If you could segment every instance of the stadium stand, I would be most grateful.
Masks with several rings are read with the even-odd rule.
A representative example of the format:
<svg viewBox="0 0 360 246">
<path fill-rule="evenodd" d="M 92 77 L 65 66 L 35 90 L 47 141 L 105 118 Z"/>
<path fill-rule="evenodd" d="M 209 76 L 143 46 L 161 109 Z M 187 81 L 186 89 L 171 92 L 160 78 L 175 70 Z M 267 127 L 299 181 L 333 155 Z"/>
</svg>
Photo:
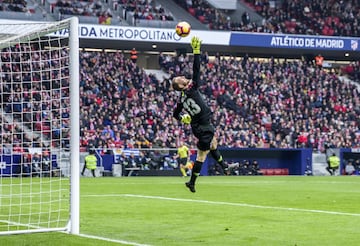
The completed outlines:
<svg viewBox="0 0 360 246">
<path fill-rule="evenodd" d="M 113 0 L 85 1 L 70 2 L 62 0 L 46 0 L 12 1 L 4 0 L 0 6 L 1 15 L 5 18 L 12 19 L 43 20 L 58 20 L 77 15 L 82 23 L 96 23 L 116 25 L 125 25 L 167 28 L 173 27 L 178 19 L 190 19 L 194 18 L 200 22 L 194 24 L 196 28 L 201 29 L 226 30 L 252 32 L 279 33 L 337 36 L 360 36 L 360 7 L 359 2 L 354 0 L 336 1 L 317 0 L 310 3 L 306 1 L 271 1 L 265 0 L 255 1 L 251 0 L 237 1 L 236 9 L 220 9 L 216 1 L 198 0 L 175 0 L 171 1 L 155 0 L 148 1 L 142 0 Z M 187 15 L 179 11 L 179 16 L 174 15 L 174 10 L 180 6 L 186 11 Z"/>
<path fill-rule="evenodd" d="M 218 9 L 212 7 L 206 0 L 186 1 L 179 0 L 175 0 L 176 3 L 180 6 L 188 11 L 191 15 L 195 17 L 202 23 L 206 25 L 211 29 L 220 30 L 230 30 L 231 22 L 229 17 L 224 14 Z"/>
<path fill-rule="evenodd" d="M 311 148 L 315 151 L 323 152 L 326 147 L 338 148 L 343 147 L 351 148 L 359 147 L 360 140 L 359 127 L 360 123 L 358 102 L 360 93 L 355 85 L 341 78 L 332 70 L 326 70 L 300 60 L 287 61 L 278 60 L 260 61 L 250 58 L 246 60 L 233 57 L 228 58 L 217 56 L 211 62 L 205 54 L 202 58 L 205 68 L 202 78 L 204 83 L 203 89 L 215 114 L 213 119 L 218 127 L 219 137 L 219 145 L 229 147 Z M 127 147 L 162 147 L 175 148 L 180 139 L 185 138 L 187 129 L 180 128 L 170 113 L 176 101 L 174 92 L 169 92 L 170 83 L 168 79 L 158 80 L 154 74 L 146 74 L 145 70 L 134 63 L 120 51 L 108 53 L 83 51 L 80 58 L 81 66 L 81 148 L 86 149 L 89 145 L 105 149 Z M 39 147 L 44 141 L 35 134 L 41 132 L 43 136 L 60 134 L 62 124 L 67 124 L 69 113 L 55 110 L 57 105 L 29 103 L 32 99 L 51 96 L 37 93 L 42 85 L 36 84 L 30 89 L 30 84 L 15 88 L 7 88 L 4 82 L 2 98 L 5 112 L 14 112 L 16 117 L 35 120 L 34 124 L 26 124 L 27 128 L 32 129 L 35 135 L 29 136 L 21 132 L 22 127 L 4 125 L 4 131 L 18 131 L 18 139 L 37 138 Z M 161 54 L 159 61 L 162 68 L 171 76 L 190 70 L 191 56 L 174 56 Z M 43 125 L 36 124 L 36 119 L 48 118 Z M 17 147 L 26 148 L 28 141 L 24 141 Z M 62 143 L 55 141 L 50 144 L 55 147 Z M 58 119 L 61 114 L 61 121 L 52 121 L 49 119 Z M 22 73 L 17 76 L 28 76 L 28 73 Z M 2 57 L 3 62 L 9 58 Z M 35 66 L 38 60 L 33 60 Z"/>
<path fill-rule="evenodd" d="M 2 70 L 1 97 L 3 115 L 6 119 L 4 129 L 13 132 L 17 140 L 11 139 L 5 144 L 19 144 L 18 148 L 23 149 L 31 147 L 56 147 L 63 143 L 60 142 L 60 136 L 61 126 L 68 124 L 69 116 L 69 112 L 61 112 L 56 100 L 51 101 L 44 99 L 67 97 L 64 90 L 60 96 L 60 91 L 56 91 L 50 95 L 50 88 L 60 88 L 59 83 L 70 83 L 67 81 L 62 81 L 54 78 L 58 75 L 58 71 L 50 72 L 51 67 L 58 62 L 54 59 L 59 56 L 54 50 L 53 55 L 53 63 L 48 63 L 45 65 L 50 70 L 45 73 L 41 74 L 38 72 L 31 72 L 31 68 L 39 68 L 42 59 L 51 60 L 48 56 L 37 54 L 32 54 L 32 63 L 26 63 L 14 62 L 10 67 L 8 63 L 12 60 L 20 61 L 20 52 L 15 53 L 21 49 L 28 50 L 27 54 L 30 58 L 31 49 L 37 49 L 34 47 L 27 47 L 17 46 L 12 48 L 16 55 L 9 56 L 6 52 L 2 52 L 1 59 L 2 63 L 1 72 Z M 52 134 L 54 141 L 50 144 L 45 138 Z M 11 81 L 19 81 L 21 75 L 24 82 L 12 85 Z M 30 139 L 34 140 L 34 144 L 30 147 Z M 11 113 L 14 117 L 7 117 L 7 113 Z M 23 122 L 23 126 L 18 123 L 19 118 Z M 65 98 L 62 103 L 70 103 Z M 49 78 L 52 78 L 51 83 Z"/>
<path fill-rule="evenodd" d="M 6 19 L 27 20 L 37 21 L 40 20 L 53 20 L 50 18 L 48 18 L 48 14 L 46 10 L 42 9 L 41 8 L 36 0 L 31 0 L 25 1 L 21 0 L 11 1 L 9 0 L 5 0 L 0 2 L 0 15 L 2 19 Z"/>
<path fill-rule="evenodd" d="M 201 22 L 207 25 L 210 29 L 219 30 L 247 31 L 254 32 L 279 33 L 300 34 L 334 36 L 354 36 L 358 37 L 360 34 L 360 28 L 359 24 L 360 18 L 360 6 L 358 1 L 333 1 L 319 0 L 310 2 L 304 1 L 272 1 L 264 0 L 256 1 L 250 0 L 242 1 L 238 1 L 237 9 L 242 9 L 241 13 L 232 14 L 234 10 L 225 9 L 219 8 L 219 4 L 214 4 L 214 1 L 200 0 L 192 0 L 188 1 L 178 0 L 174 0 L 178 5 L 187 10 L 190 14 L 194 16 Z M 237 17 L 241 15 L 241 20 Z"/>
<path fill-rule="evenodd" d="M 27 7 L 27 1 L 21 0 L 14 0 L 16 1 L 8 0 L 3 0 L 0 9 L 2 11 L 25 12 L 27 12 L 28 8 Z"/>
<path fill-rule="evenodd" d="M 159 27 L 163 28 L 175 26 L 176 22 L 174 21 L 174 17 L 172 13 L 156 0 L 147 1 L 141 0 L 114 0 L 111 5 L 111 9 L 121 18 L 125 20 L 129 25 L 136 26 Z"/>
<path fill-rule="evenodd" d="M 215 114 L 213 119 L 218 126 L 219 138 L 219 145 L 229 147 L 298 148 L 307 147 L 321 153 L 328 147 L 348 147 L 359 148 L 360 138 L 359 101 L 360 91 L 357 86 L 340 76 L 345 74 L 356 81 L 360 79 L 360 62 L 353 62 L 340 71 L 316 67 L 312 63 L 302 60 L 261 59 L 217 55 L 212 59 L 205 53 L 202 59 L 205 69 L 203 75 L 204 84 L 203 89 Z M 193 141 L 191 134 L 187 134 L 191 129 L 180 127 L 170 113 L 175 103 L 175 94 L 169 93 L 170 83 L 167 78 L 160 80 L 152 73 L 147 73 L 141 65 L 132 63 L 125 53 L 120 50 L 116 52 L 92 51 L 84 51 L 80 52 L 81 76 L 80 80 L 81 106 L 81 145 L 83 152 L 90 146 L 105 149 L 126 147 L 130 148 L 139 147 L 143 148 L 158 147 L 176 148 L 178 142 L 186 136 L 189 142 Z M 234 23 L 220 10 L 215 9 L 204 1 L 175 1 L 184 7 L 206 27 L 214 29 L 268 32 L 286 32 L 290 33 L 358 36 L 359 5 L 354 1 L 348 1 L 334 10 L 325 5 L 326 11 L 320 15 L 314 13 L 318 6 L 328 1 L 315 0 L 311 6 L 301 5 L 299 0 L 300 10 L 293 10 L 293 6 L 285 1 L 277 11 L 266 1 L 247 1 L 248 5 L 267 20 L 262 27 L 245 19 L 240 23 Z M 137 22 L 121 23 L 148 26 L 148 22 L 173 24 L 177 17 L 154 1 L 114 1 L 94 2 L 81 1 L 65 6 L 63 1 L 53 1 L 47 0 L 40 2 L 33 14 L 39 13 L 44 19 L 42 10 L 49 10 L 48 14 L 55 19 L 74 15 L 79 16 L 81 21 L 89 23 L 99 23 L 99 18 L 103 19 L 102 24 L 115 24 L 117 20 L 126 20 L 137 13 Z M 55 107 L 52 111 L 33 110 L 31 114 L 26 105 L 18 102 L 28 100 L 29 90 L 26 86 L 13 90 L 3 85 L 2 103 L 6 112 L 18 112 L 20 117 L 38 118 L 62 115 L 63 122 L 49 120 L 47 124 L 27 124 L 26 128 L 33 129 L 35 135 L 28 135 L 23 132 L 23 127 L 8 123 L 1 126 L 5 132 L 17 131 L 17 138 L 7 140 L 4 144 L 7 149 L 13 147 L 19 151 L 27 147 L 28 139 L 36 138 L 38 147 L 44 142 L 35 132 L 58 135 L 62 124 L 66 124 L 69 112 L 61 112 L 53 105 L 36 105 L 43 108 Z M 190 73 L 191 57 L 183 54 L 178 56 L 159 53 L 159 66 L 170 76 L 182 73 Z M 316 20 L 320 25 L 301 24 L 303 19 Z M 111 23 L 101 16 L 108 10 L 112 17 Z M 7 3 L 3 0 L 2 11 L 12 10 Z M 329 26 L 334 31 L 320 32 L 325 25 Z M 314 19 L 310 18 L 307 10 L 298 12 L 306 7 L 310 9 Z M 55 147 L 62 143 L 55 141 L 50 145 Z M 355 6 L 351 10 L 347 7 L 351 2 Z M 35 89 L 34 97 L 47 95 L 37 95 Z"/>
<path fill-rule="evenodd" d="M 359 94 L 355 86 L 342 80 L 333 72 L 318 68 L 298 60 L 290 61 L 280 61 L 260 62 L 250 58 L 244 65 L 234 57 L 227 59 L 219 57 L 208 64 L 204 75 L 207 79 L 203 90 L 209 98 L 215 113 L 214 118 L 221 134 L 220 145 L 230 147 L 269 147 L 273 148 L 310 147 L 317 151 L 324 151 L 325 146 L 340 147 L 359 147 L 359 120 L 356 116 L 358 112 L 356 106 Z M 164 146 L 172 148 L 186 132 L 175 133 L 179 128 L 168 113 L 174 105 L 174 94 L 170 94 L 166 101 L 164 99 L 168 93 L 169 80 L 159 81 L 152 75 L 145 74 L 143 69 L 134 64 L 121 53 L 103 53 L 85 52 L 82 56 L 82 64 L 87 68 L 92 67 L 92 60 L 101 61 L 97 66 L 102 73 L 91 73 L 82 71 L 82 113 L 83 117 L 82 132 L 82 146 L 89 144 L 99 147 L 135 147 Z M 182 61 L 192 59 L 188 57 L 171 57 L 164 55 L 159 61 L 169 74 L 177 74 L 190 68 Z M 119 133 L 116 139 L 104 130 L 109 127 Z M 102 69 L 108 63 L 112 69 L 106 71 Z M 113 64 L 121 64 L 120 69 L 121 73 L 115 73 L 118 68 Z"/>
<path fill-rule="evenodd" d="M 360 36 L 360 28 L 359 24 L 360 18 L 360 6 L 359 1 L 354 1 L 350 0 L 344 1 L 324 0 L 310 1 L 290 1 L 286 0 L 282 1 L 275 1 L 261 0 L 259 1 L 249 0 L 244 1 L 260 15 L 263 16 L 267 23 L 272 27 L 272 32 L 290 33 L 299 34 L 337 36 Z"/>
<path fill-rule="evenodd" d="M 54 1 L 48 0 L 48 5 L 50 6 L 50 10 L 54 17 L 58 16 L 58 19 L 65 19 L 71 16 L 78 16 L 81 22 L 86 23 L 94 23 L 110 25 L 119 23 L 119 18 L 113 18 L 113 14 L 107 3 L 102 1 L 80 1 L 72 2 L 61 0 Z"/>
</svg>

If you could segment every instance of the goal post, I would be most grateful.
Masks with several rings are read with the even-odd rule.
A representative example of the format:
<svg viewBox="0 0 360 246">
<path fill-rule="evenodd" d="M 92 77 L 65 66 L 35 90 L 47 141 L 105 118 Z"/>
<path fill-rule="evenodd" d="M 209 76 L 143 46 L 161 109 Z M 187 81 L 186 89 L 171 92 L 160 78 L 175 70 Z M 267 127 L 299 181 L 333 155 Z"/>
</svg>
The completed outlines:
<svg viewBox="0 0 360 246">
<path fill-rule="evenodd" d="M 56 22 L 28 22 L 9 20 L 0 20 L 0 67 L 1 109 L 0 184 L 0 235 L 40 232 L 63 231 L 79 235 L 80 219 L 80 177 L 79 163 L 80 159 L 79 146 L 80 131 L 79 122 L 79 54 L 78 19 L 73 17 L 68 19 Z"/>
</svg>

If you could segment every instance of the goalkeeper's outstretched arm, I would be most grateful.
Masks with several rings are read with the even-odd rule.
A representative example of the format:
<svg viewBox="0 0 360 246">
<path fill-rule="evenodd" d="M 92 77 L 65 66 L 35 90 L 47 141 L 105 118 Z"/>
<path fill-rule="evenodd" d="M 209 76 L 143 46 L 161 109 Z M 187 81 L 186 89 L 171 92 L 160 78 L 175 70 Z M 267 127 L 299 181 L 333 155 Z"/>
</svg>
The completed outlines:
<svg viewBox="0 0 360 246">
<path fill-rule="evenodd" d="M 192 77 L 194 87 L 197 88 L 201 85 L 199 85 L 200 77 L 200 61 L 201 47 L 202 39 L 201 41 L 198 37 L 194 36 L 191 40 L 191 46 L 193 50 L 194 57 L 193 68 L 193 79 Z"/>
</svg>

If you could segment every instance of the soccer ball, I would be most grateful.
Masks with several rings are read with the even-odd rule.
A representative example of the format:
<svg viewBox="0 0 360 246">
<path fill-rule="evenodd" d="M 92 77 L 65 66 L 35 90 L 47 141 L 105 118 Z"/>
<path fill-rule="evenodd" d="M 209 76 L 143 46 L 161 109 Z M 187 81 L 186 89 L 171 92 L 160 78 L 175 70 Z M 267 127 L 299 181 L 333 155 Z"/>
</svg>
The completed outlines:
<svg viewBox="0 0 360 246">
<path fill-rule="evenodd" d="M 183 22 L 179 22 L 176 26 L 175 30 L 177 35 L 181 37 L 185 37 L 189 35 L 191 28 L 190 24 L 188 22 L 182 21 Z"/>
</svg>

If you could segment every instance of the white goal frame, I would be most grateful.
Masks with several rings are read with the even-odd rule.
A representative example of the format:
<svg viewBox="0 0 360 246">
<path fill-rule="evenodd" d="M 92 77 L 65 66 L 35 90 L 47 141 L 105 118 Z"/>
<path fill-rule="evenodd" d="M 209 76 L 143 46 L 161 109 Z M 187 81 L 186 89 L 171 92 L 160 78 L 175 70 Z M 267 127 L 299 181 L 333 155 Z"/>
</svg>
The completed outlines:
<svg viewBox="0 0 360 246">
<path fill-rule="evenodd" d="M 5 48 L 18 44 L 40 40 L 45 37 L 58 37 L 66 40 L 68 55 L 68 85 L 70 108 L 69 125 L 67 128 L 70 134 L 67 138 L 69 144 L 66 146 L 68 169 L 65 175 L 60 175 L 67 183 L 65 191 L 60 191 L 68 194 L 58 198 L 67 204 L 65 211 L 61 211 L 64 215 L 65 219 L 61 219 L 61 223 L 42 222 L 34 225 L 30 219 L 28 224 L 23 224 L 23 219 L 17 221 L 15 216 L 8 216 L 7 218 L 5 213 L 12 211 L 12 205 L 20 207 L 19 203 L 14 204 L 7 202 L 12 196 L 11 190 L 25 192 L 29 189 L 31 193 L 32 188 L 21 188 L 23 187 L 12 188 L 12 185 L 17 186 L 19 181 L 15 180 L 14 183 L 10 179 L 24 179 L 19 177 L 12 178 L 13 173 L 4 178 L 0 172 L 0 223 L 4 224 L 8 223 L 12 225 L 0 231 L 0 242 L 1 240 L 1 235 L 5 235 L 29 233 L 41 232 L 62 231 L 74 234 L 79 234 L 80 224 L 80 170 L 79 166 L 80 158 L 80 129 L 79 125 L 80 117 L 79 109 L 80 105 L 79 98 L 79 33 L 78 29 L 79 23 L 77 16 L 68 19 L 56 22 L 29 22 L 10 20 L 0 20 L 0 51 Z M 46 205 L 41 205 L 42 200 L 54 196 L 51 192 L 44 194 L 44 198 L 40 198 L 39 201 L 34 202 L 29 209 L 24 209 L 24 215 L 30 217 L 29 213 L 36 210 L 36 216 L 42 219 L 48 214 L 49 220 L 52 219 L 52 211 L 41 211 L 55 207 L 50 200 Z M 27 194 L 25 199 L 17 198 L 23 194 L 21 193 L 13 195 L 20 201 L 24 201 L 26 207 L 29 198 L 31 202 L 32 194 Z M 0 171 L 5 168 L 6 163 L 3 162 L 3 147 L 1 146 L 0 157 L 1 155 Z M 56 180 L 56 178 L 51 176 L 46 176 L 44 183 L 50 183 L 52 179 Z M 37 182 L 43 182 L 38 180 L 42 179 L 39 174 L 39 178 L 33 178 Z M 2 110 L 1 121 L 3 124 L 4 118 L 3 111 Z M 32 178 L 24 178 L 27 183 Z M 60 41 L 57 47 L 63 47 Z M 19 165 L 22 171 L 22 161 Z M 6 187 L 2 187 L 3 180 Z M 0 66 L 0 77 L 2 70 Z M 2 210 L 2 206 L 7 208 Z M 15 217 L 15 221 L 10 220 Z M 62 93 L 60 93 L 60 102 Z"/>
</svg>

